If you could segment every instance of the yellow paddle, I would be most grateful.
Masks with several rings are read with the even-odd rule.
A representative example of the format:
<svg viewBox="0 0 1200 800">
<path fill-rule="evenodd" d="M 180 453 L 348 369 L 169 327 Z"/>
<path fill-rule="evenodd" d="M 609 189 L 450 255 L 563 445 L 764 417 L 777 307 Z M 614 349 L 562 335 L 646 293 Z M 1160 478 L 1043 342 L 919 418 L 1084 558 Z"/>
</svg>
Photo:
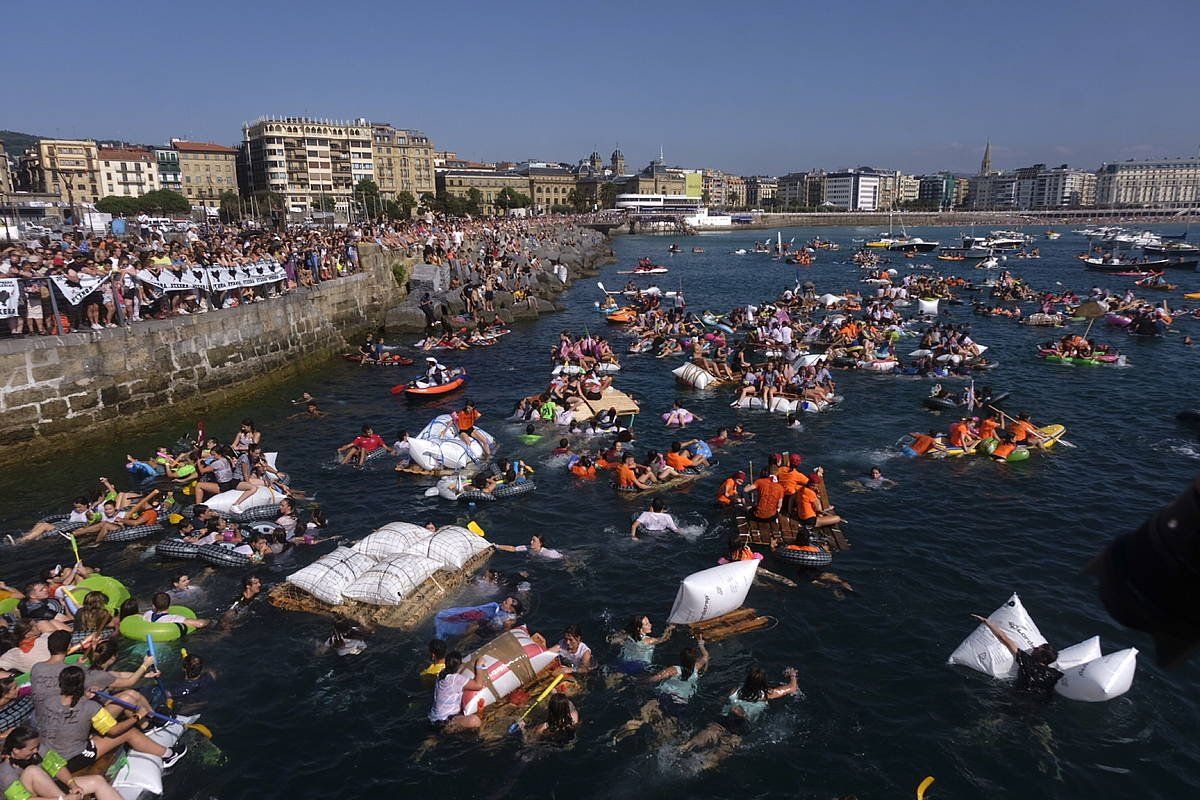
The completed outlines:
<svg viewBox="0 0 1200 800">
<path fill-rule="evenodd" d="M 512 723 L 509 728 L 509 733 L 515 733 L 519 728 L 519 723 L 524 720 L 533 709 L 552 692 L 555 688 L 565 677 L 565 673 L 559 673 L 552 681 L 538 696 L 530 706 L 525 711 L 516 722 Z"/>
<path fill-rule="evenodd" d="M 933 776 L 926 776 L 920 783 L 916 791 L 916 796 L 917 800 L 924 800 L 925 794 L 929 787 L 933 784 L 935 780 Z"/>
<path fill-rule="evenodd" d="M 470 521 L 467 525 L 467 529 L 473 533 L 480 537 L 485 537 L 485 531 L 474 521 Z"/>
</svg>

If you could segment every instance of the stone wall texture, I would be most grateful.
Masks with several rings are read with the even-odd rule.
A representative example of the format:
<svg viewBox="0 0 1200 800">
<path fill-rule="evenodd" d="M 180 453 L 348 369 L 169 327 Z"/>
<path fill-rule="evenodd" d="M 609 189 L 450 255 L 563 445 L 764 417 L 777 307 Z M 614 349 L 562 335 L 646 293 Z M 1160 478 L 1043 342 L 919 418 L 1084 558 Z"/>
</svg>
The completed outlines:
<svg viewBox="0 0 1200 800">
<path fill-rule="evenodd" d="M 247 306 L 60 337 L 0 340 L 0 462 L 13 462 L 29 453 L 22 444 L 37 439 L 68 439 L 75 445 L 117 436 L 148 421 L 199 411 L 263 388 L 265 382 L 282 380 L 348 346 L 348 338 L 382 324 L 387 309 L 404 298 L 392 267 L 411 268 L 411 261 L 373 246 L 362 247 L 362 273 Z"/>
</svg>

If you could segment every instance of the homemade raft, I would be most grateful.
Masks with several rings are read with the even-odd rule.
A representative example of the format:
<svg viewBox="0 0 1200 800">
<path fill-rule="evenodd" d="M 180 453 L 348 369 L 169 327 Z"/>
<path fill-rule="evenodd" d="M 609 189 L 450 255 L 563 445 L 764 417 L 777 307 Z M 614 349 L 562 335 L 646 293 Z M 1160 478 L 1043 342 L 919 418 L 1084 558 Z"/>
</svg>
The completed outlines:
<svg viewBox="0 0 1200 800">
<path fill-rule="evenodd" d="M 472 556 L 460 569 L 439 569 L 427 578 L 398 605 L 381 606 L 343 598 L 340 603 L 334 604 L 321 600 L 289 583 L 280 583 L 267 594 L 272 605 L 288 610 L 343 617 L 365 625 L 412 630 L 435 612 L 447 595 L 463 586 L 489 559 L 493 551 L 490 547 Z"/>
<path fill-rule="evenodd" d="M 756 610 L 742 607 L 759 567 L 759 560 L 752 559 L 724 564 L 688 575 L 682 580 L 668 620 L 669 624 L 687 624 L 695 635 L 702 635 L 707 641 L 718 641 L 733 635 L 766 627 L 771 621 L 770 617 L 758 616 Z"/>
<path fill-rule="evenodd" d="M 630 395 L 608 386 L 602 393 L 599 399 L 585 401 L 580 398 L 572 398 L 568 401 L 571 405 L 572 419 L 581 423 L 591 420 L 597 413 L 615 408 L 618 417 L 639 414 L 640 406 Z"/>
<path fill-rule="evenodd" d="M 739 534 L 748 537 L 750 544 L 765 547 L 772 547 L 775 543 L 790 544 L 808 544 L 809 531 L 796 519 L 781 513 L 774 521 L 760 521 L 752 518 L 739 516 L 735 519 Z M 838 526 L 813 529 L 813 538 L 824 539 L 824 543 L 834 552 L 847 550 L 851 547 L 844 534 Z"/>
<path fill-rule="evenodd" d="M 706 643 L 711 643 L 720 641 L 731 636 L 764 628 L 770 625 L 774 622 L 773 618 L 759 615 L 754 608 L 743 607 L 727 614 L 702 622 L 689 625 L 693 635 L 702 635 Z"/>
</svg>

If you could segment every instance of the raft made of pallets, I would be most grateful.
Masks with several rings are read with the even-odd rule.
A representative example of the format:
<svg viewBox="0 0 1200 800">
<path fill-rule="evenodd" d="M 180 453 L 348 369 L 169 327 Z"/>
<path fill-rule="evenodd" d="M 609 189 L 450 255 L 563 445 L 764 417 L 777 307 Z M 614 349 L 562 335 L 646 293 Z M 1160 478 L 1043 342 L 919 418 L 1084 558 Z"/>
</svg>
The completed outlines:
<svg viewBox="0 0 1200 800">
<path fill-rule="evenodd" d="M 739 535 L 748 537 L 750 544 L 769 548 L 778 543 L 787 544 L 808 544 L 810 538 L 823 539 L 831 551 L 835 552 L 849 550 L 850 544 L 838 525 L 812 529 L 811 533 L 799 520 L 782 513 L 772 520 L 765 521 L 743 516 L 736 517 L 736 524 Z"/>
<path fill-rule="evenodd" d="M 707 643 L 716 642 L 735 635 L 764 628 L 772 623 L 772 618 L 767 616 L 760 616 L 755 609 L 743 607 L 734 611 L 712 619 L 690 625 L 690 629 L 693 635 L 702 635 Z"/>
<path fill-rule="evenodd" d="M 288 583 L 280 583 L 269 591 L 268 598 L 273 605 L 286 610 L 343 617 L 369 627 L 379 626 L 407 630 L 413 630 L 445 603 L 446 596 L 463 586 L 487 561 L 493 552 L 493 548 L 488 548 L 473 556 L 458 570 L 440 569 L 424 581 L 399 605 L 383 606 L 348 600 L 336 605 L 331 605 Z"/>
</svg>

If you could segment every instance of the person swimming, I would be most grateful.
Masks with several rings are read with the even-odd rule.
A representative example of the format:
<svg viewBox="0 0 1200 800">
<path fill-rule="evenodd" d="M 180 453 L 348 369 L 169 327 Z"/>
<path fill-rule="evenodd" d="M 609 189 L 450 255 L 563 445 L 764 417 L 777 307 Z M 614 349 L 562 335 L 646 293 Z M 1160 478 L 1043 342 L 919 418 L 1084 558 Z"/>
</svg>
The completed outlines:
<svg viewBox="0 0 1200 800">
<path fill-rule="evenodd" d="M 796 669 L 789 667 L 783 673 L 787 683 L 773 687 L 768 684 L 765 670 L 756 665 L 749 668 L 742 686 L 731 691 L 722 709 L 721 717 L 694 735 L 678 748 L 681 754 L 694 753 L 701 757 L 701 769 L 711 769 L 735 751 L 750 728 L 751 724 L 759 720 L 768 709 L 771 701 L 795 695 L 799 692 Z"/>
<path fill-rule="evenodd" d="M 323 644 L 323 649 L 327 652 L 331 651 L 340 656 L 355 655 L 362 654 L 367 648 L 367 644 L 364 639 L 367 635 L 366 631 L 356 626 L 351 620 L 340 618 L 334 622 L 330 634 Z"/>
<path fill-rule="evenodd" d="M 660 637 L 654 637 L 652 624 L 646 615 L 639 614 L 631 617 L 624 631 L 618 632 L 609 638 L 612 643 L 621 645 L 618 669 L 629 674 L 646 672 L 653 661 L 655 647 L 669 639 L 675 629 L 675 625 L 668 625 Z"/>
</svg>

